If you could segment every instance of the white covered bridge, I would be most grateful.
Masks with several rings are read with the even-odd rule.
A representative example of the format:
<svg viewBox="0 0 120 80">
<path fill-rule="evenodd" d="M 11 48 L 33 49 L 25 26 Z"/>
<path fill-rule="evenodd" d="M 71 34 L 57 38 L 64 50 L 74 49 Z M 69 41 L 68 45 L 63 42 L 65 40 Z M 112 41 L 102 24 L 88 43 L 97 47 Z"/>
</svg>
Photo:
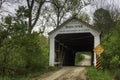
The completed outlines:
<svg viewBox="0 0 120 80">
<path fill-rule="evenodd" d="M 55 29 L 49 33 L 50 46 L 49 63 L 50 66 L 54 66 L 59 64 L 65 66 L 74 66 L 75 64 L 75 54 L 76 52 L 87 51 L 91 52 L 92 57 L 91 61 L 91 65 L 96 65 L 96 55 L 93 51 L 94 48 L 99 44 L 100 44 L 100 32 L 99 32 L 92 27 L 94 26 L 89 25 L 89 24 L 75 17 L 73 17 L 71 18 L 66 21 L 59 27 Z"/>
</svg>

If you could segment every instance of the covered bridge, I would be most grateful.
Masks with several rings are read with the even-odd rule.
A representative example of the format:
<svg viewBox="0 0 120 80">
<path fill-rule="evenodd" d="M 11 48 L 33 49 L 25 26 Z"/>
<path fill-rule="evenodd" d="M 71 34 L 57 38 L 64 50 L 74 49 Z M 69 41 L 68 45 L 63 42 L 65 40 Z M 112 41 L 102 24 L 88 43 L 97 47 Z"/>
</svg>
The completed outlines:
<svg viewBox="0 0 120 80">
<path fill-rule="evenodd" d="M 100 32 L 99 32 L 93 28 L 94 27 L 89 24 L 74 16 L 67 20 L 62 24 L 58 27 L 49 33 L 49 38 L 50 42 L 49 40 L 50 45 L 49 64 L 50 66 L 54 66 L 58 64 L 65 66 L 74 66 L 75 64 L 75 53 L 78 52 L 84 51 L 88 51 L 92 52 L 91 56 L 92 54 L 91 64 L 95 66 L 96 64 L 96 55 L 93 51 L 94 48 L 99 44 L 100 44 Z"/>
</svg>

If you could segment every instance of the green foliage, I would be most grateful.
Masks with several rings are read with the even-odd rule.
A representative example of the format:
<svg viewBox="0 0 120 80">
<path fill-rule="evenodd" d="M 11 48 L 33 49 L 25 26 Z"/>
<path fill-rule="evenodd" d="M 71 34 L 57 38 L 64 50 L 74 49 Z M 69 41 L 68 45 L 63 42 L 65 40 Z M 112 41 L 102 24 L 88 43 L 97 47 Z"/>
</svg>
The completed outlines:
<svg viewBox="0 0 120 80">
<path fill-rule="evenodd" d="M 109 11 L 101 8 L 97 10 L 96 10 L 94 14 L 94 26 L 97 30 L 102 32 L 103 33 L 111 33 L 112 30 L 110 29 L 113 29 L 114 25 L 114 22 L 111 17 Z"/>
<path fill-rule="evenodd" d="M 89 15 L 84 12 L 83 12 L 77 16 L 79 17 L 79 18 L 84 21 L 89 23 L 90 20 Z"/>
<path fill-rule="evenodd" d="M 110 15 L 109 11 L 105 10 L 101 8 L 101 9 L 96 10 L 94 14 L 94 18 L 95 22 L 94 24 L 96 29 L 100 30 L 103 34 L 104 32 L 104 36 L 102 36 L 102 45 L 104 46 L 105 50 L 103 54 L 102 55 L 102 66 L 105 68 L 103 69 L 115 70 L 119 68 L 120 68 L 120 44 L 119 46 L 120 42 L 120 33 L 119 35 L 120 31 L 120 22 L 119 20 L 116 22 L 113 21 Z"/>
<path fill-rule="evenodd" d="M 115 80 L 120 80 L 120 70 L 117 70 L 115 74 L 115 78 L 114 76 Z"/>
<path fill-rule="evenodd" d="M 120 33 L 119 35 L 120 29 L 120 23 L 117 23 L 115 28 L 116 28 L 111 36 L 106 40 L 106 37 L 109 35 L 107 35 L 103 38 L 105 39 L 102 44 L 103 44 L 103 45 L 105 49 L 104 53 L 102 55 L 102 61 L 103 67 L 108 69 L 113 70 L 120 68 L 120 44 L 119 46 L 120 42 L 119 39 L 120 41 Z"/>
<path fill-rule="evenodd" d="M 25 8 L 27 7 L 22 6 L 21 5 L 17 11 L 17 14 L 16 15 L 18 19 L 23 19 L 27 18 L 30 14 L 29 10 L 27 9 Z"/>
<path fill-rule="evenodd" d="M 7 76 L 2 77 L 4 76 L 0 76 L 0 80 L 33 80 L 33 78 L 35 78 L 41 75 L 42 74 L 46 73 L 47 72 L 55 71 L 61 68 L 55 67 L 48 67 L 46 68 L 45 68 L 38 70 L 37 71 L 33 73 L 34 72 L 29 73 L 26 75 L 18 75 L 13 77 Z"/>
<path fill-rule="evenodd" d="M 88 78 L 90 80 L 113 80 L 111 76 L 109 71 L 98 71 L 93 67 L 89 67 L 87 72 Z"/>
<path fill-rule="evenodd" d="M 12 22 L 12 18 L 9 16 L 8 15 L 5 19 L 5 23 L 7 24 L 11 24 Z"/>
<path fill-rule="evenodd" d="M 48 47 L 47 38 L 42 35 L 37 34 L 39 33 L 34 32 L 30 34 L 28 32 L 28 27 L 26 21 L 22 20 L 24 18 L 20 18 L 21 16 L 14 18 L 10 16 L 9 16 L 5 18 L 3 23 L 0 24 L 0 26 L 3 28 L 0 28 L 0 75 L 4 76 L 9 75 L 13 76 L 18 75 L 25 75 L 30 72 L 33 71 L 35 71 L 42 68 L 46 67 L 48 64 Z"/>
<path fill-rule="evenodd" d="M 76 53 L 75 58 L 75 63 L 77 64 L 84 59 L 84 57 L 81 53 L 77 52 L 79 53 Z"/>
<path fill-rule="evenodd" d="M 5 75 L 9 74 L 13 75 L 18 74 L 25 74 L 30 71 L 34 71 L 40 68 L 40 67 L 44 67 L 44 66 L 48 65 L 48 46 L 46 41 L 47 41 L 45 37 L 43 36 L 39 36 L 39 34 L 35 33 L 31 33 L 33 34 L 27 34 L 23 36 L 17 36 L 11 39 L 11 37 L 9 40 L 9 38 L 5 40 L 3 44 L 5 44 L 1 47 L 0 48 L 0 64 L 1 70 L 0 70 L 1 72 L 0 73 Z M 45 45 L 42 45 L 43 44 Z"/>
</svg>

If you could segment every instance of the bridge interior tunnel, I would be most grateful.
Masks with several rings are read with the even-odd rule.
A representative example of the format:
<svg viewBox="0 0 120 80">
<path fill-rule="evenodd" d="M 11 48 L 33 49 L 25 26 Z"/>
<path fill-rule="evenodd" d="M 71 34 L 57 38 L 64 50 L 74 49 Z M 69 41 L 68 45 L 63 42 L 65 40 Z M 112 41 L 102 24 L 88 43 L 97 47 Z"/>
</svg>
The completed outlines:
<svg viewBox="0 0 120 80">
<path fill-rule="evenodd" d="M 93 51 L 94 45 L 94 36 L 90 33 L 72 33 L 68 34 L 58 34 L 55 38 L 55 62 L 59 64 L 56 65 L 69 66 L 74 66 L 75 64 L 75 53 L 78 52 L 82 52 L 84 51 L 89 52 L 87 51 L 91 52 Z M 92 54 L 91 58 L 92 56 L 91 61 L 91 65 L 93 65 L 93 58 L 94 54 L 92 52 L 91 56 Z"/>
</svg>

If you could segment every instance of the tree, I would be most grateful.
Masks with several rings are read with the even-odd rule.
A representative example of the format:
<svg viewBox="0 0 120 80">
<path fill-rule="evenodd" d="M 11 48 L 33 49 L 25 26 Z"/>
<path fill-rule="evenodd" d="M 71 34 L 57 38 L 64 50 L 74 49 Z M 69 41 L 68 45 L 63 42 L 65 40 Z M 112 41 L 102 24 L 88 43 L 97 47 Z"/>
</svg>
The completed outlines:
<svg viewBox="0 0 120 80">
<path fill-rule="evenodd" d="M 62 19 L 66 13 L 66 9 L 65 9 L 67 1 L 67 0 L 62 1 L 58 0 L 52 0 L 51 4 L 52 3 L 53 10 L 55 13 L 57 19 L 55 20 L 57 21 L 53 20 L 57 23 L 55 23 L 57 28 L 58 26 L 59 28 L 60 22 L 61 24 Z M 51 18 L 52 18 L 52 17 L 51 16 Z"/>
<path fill-rule="evenodd" d="M 89 23 L 90 20 L 89 15 L 84 12 L 80 12 L 82 13 L 78 15 L 78 19 L 79 18 L 84 21 Z"/>
<path fill-rule="evenodd" d="M 111 36 L 107 35 L 104 36 L 104 38 L 108 36 L 109 36 L 109 39 L 102 42 L 103 47 L 104 45 L 105 50 L 103 54 L 102 55 L 102 64 L 105 69 L 116 70 L 116 69 L 120 69 L 120 48 L 119 50 L 120 46 L 119 43 L 120 45 L 119 39 L 120 41 L 120 33 L 119 35 L 120 31 L 120 22 L 119 20 L 117 24 L 115 24 L 115 29 L 113 30 L 113 34 Z"/>
<path fill-rule="evenodd" d="M 55 25 L 55 27 L 59 27 L 62 22 L 69 18 L 69 17 L 74 15 L 75 14 L 79 15 L 80 14 L 80 10 L 85 6 L 89 4 L 89 3 L 82 0 L 51 0 L 51 4 L 52 8 L 50 10 L 54 13 L 50 14 L 51 18 Z"/>
<path fill-rule="evenodd" d="M 119 8 L 120 8 L 119 4 L 117 4 L 115 0 L 110 0 L 112 1 L 106 0 L 89 0 L 91 4 L 95 6 L 96 9 L 102 8 L 108 10 L 110 14 L 112 19 L 115 21 L 119 20 L 120 16 L 120 13 Z M 118 3 L 120 2 L 118 1 L 117 1 Z"/>
<path fill-rule="evenodd" d="M 6 76 L 7 75 L 11 75 L 13 76 L 19 74 L 26 74 L 31 71 L 34 71 L 42 67 L 42 68 L 48 65 L 48 49 L 47 38 L 42 35 L 38 35 L 40 34 L 36 32 L 34 32 L 30 34 L 29 35 L 28 30 L 27 21 L 24 20 L 26 19 L 25 16 L 27 14 L 22 14 L 25 9 L 24 7 L 20 7 L 18 11 L 17 12 L 16 17 L 8 16 L 3 20 L 4 22 L 0 24 L 0 75 Z"/>
<path fill-rule="evenodd" d="M 29 32 L 30 34 L 32 30 L 36 24 L 40 16 L 41 11 L 42 7 L 44 4 L 46 0 L 26 0 L 27 2 L 27 11 L 28 15 L 27 13 L 28 21 L 29 28 Z"/>
<path fill-rule="evenodd" d="M 102 32 L 104 35 L 106 33 L 111 34 L 112 33 L 112 29 L 114 29 L 114 23 L 113 19 L 112 19 L 110 14 L 109 11 L 102 8 L 101 8 L 97 10 L 96 10 L 94 14 L 94 19 L 93 17 L 94 21 L 94 27 L 98 30 Z"/>
<path fill-rule="evenodd" d="M 109 10 L 111 17 L 115 22 L 119 20 L 120 18 L 120 12 L 118 6 L 116 6 L 115 2 L 114 5 L 113 3 L 111 7 L 111 5 L 107 5 L 106 8 L 108 10 Z"/>
</svg>

